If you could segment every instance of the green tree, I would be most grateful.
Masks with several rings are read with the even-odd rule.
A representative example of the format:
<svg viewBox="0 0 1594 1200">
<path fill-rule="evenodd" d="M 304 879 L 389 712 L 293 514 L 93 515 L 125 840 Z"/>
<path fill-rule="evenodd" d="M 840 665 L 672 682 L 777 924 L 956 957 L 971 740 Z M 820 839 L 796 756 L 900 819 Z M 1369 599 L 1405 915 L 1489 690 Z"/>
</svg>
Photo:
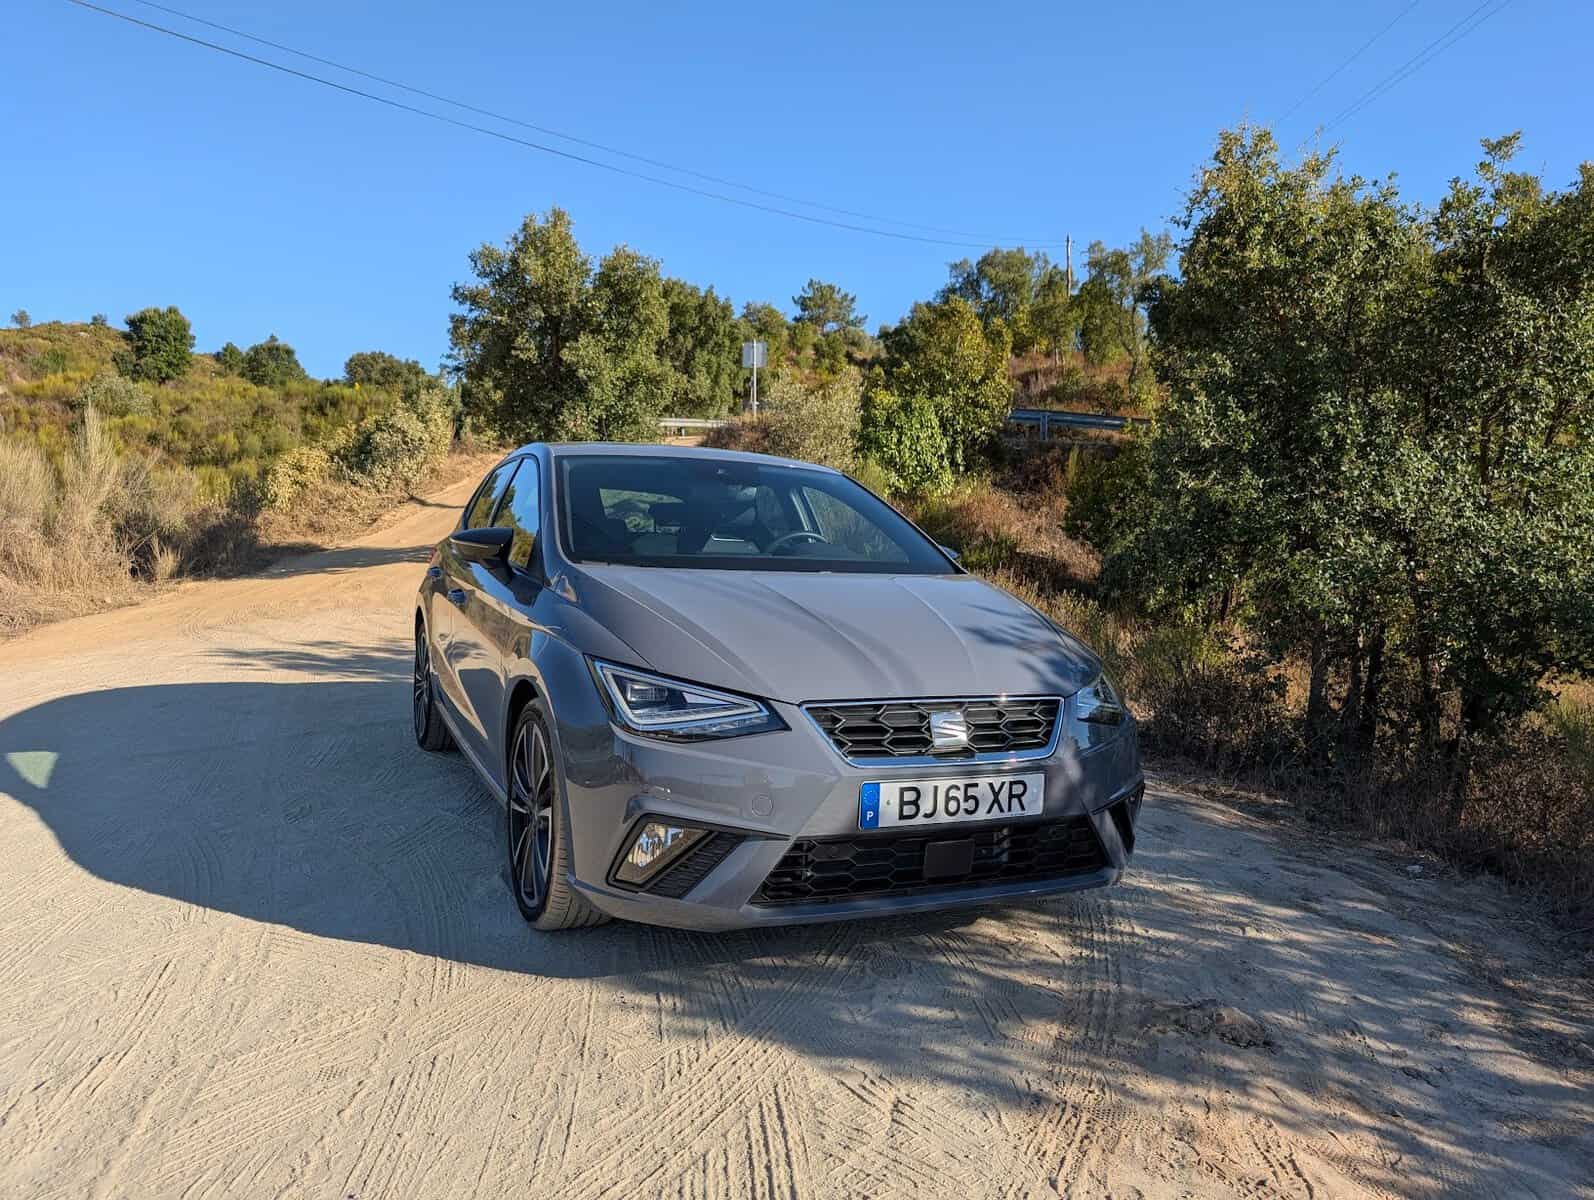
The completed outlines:
<svg viewBox="0 0 1594 1200">
<path fill-rule="evenodd" d="M 1330 153 L 1286 167 L 1266 130 L 1227 131 L 1187 203 L 1180 278 L 1146 286 L 1155 354 L 1168 396 L 1145 450 L 1144 500 L 1108 548 L 1107 585 L 1157 608 L 1244 618 L 1277 659 L 1296 658 L 1308 664 L 1307 728 L 1319 753 L 1370 761 L 1382 727 L 1416 731 L 1420 762 L 1443 750 L 1462 796 L 1468 745 L 1543 699 L 1546 679 L 1587 668 L 1594 653 L 1594 425 L 1594 170 L 1567 193 L 1546 193 L 1536 179 L 1504 170 L 1514 141 L 1491 142 L 1475 182 L 1458 182 L 1432 218 L 1402 205 L 1393 187 L 1337 176 Z M 1398 715 L 1387 712 L 1391 679 L 1406 680 L 1412 707 Z"/>
<path fill-rule="evenodd" d="M 916 397 L 927 402 L 935 413 L 944 440 L 949 468 L 958 474 L 971 468 L 989 451 L 1011 407 L 1012 393 L 1007 369 L 1012 344 L 1002 321 L 983 322 L 972 303 L 957 295 L 933 303 L 917 303 L 906 320 L 881 334 L 885 351 L 884 380 L 887 389 L 901 397 Z"/>
<path fill-rule="evenodd" d="M 656 439 L 661 406 L 668 381 L 668 366 L 659 354 L 668 328 L 669 311 L 657 262 L 621 245 L 602 260 L 592 282 L 585 329 L 565 352 L 582 387 L 575 400 L 561 411 L 557 434 L 564 440 L 640 441 Z"/>
<path fill-rule="evenodd" d="M 739 321 L 741 341 L 764 341 L 767 346 L 767 358 L 771 368 L 776 368 L 785 359 L 791 336 L 790 324 L 779 308 L 770 304 L 749 302 L 744 307 Z"/>
<path fill-rule="evenodd" d="M 796 323 L 809 326 L 819 335 L 840 330 L 862 328 L 868 318 L 856 312 L 856 296 L 841 290 L 837 285 L 811 278 L 800 293 L 792 299 L 797 311 Z"/>
<path fill-rule="evenodd" d="M 19 329 L 27 329 L 31 327 L 32 323 L 31 315 L 24 309 L 19 309 L 12 314 L 11 321 L 14 326 Z"/>
<path fill-rule="evenodd" d="M 469 256 L 475 280 L 453 286 L 452 299 L 464 310 L 450 315 L 451 363 L 461 380 L 466 414 L 516 441 L 553 437 L 565 408 L 581 403 L 582 384 L 564 352 L 583 332 L 592 266 L 575 241 L 568 214 L 555 207 L 542 219 L 529 214 L 504 247 L 485 243 Z"/>
<path fill-rule="evenodd" d="M 1030 253 L 1019 247 L 991 249 L 974 262 L 964 258 L 949 265 L 949 282 L 939 298 L 960 297 L 971 303 L 985 322 L 1001 321 L 1010 332 L 1015 353 L 1024 353 L 1042 344 L 1045 336 L 1036 324 L 1036 309 L 1045 294 L 1049 296 L 1059 290 L 1066 291 L 1066 282 L 1062 273 L 1043 252 Z"/>
<path fill-rule="evenodd" d="M 451 366 L 461 379 L 466 413 L 508 437 L 518 440 L 600 438 L 616 440 L 654 438 L 670 370 L 659 354 L 668 329 L 669 309 L 657 263 L 621 246 L 605 258 L 595 273 L 576 242 L 567 214 L 555 207 L 543 219 L 529 214 L 505 246 L 484 245 L 470 255 L 475 281 L 455 285 L 452 298 L 463 310 L 450 316 Z"/>
<path fill-rule="evenodd" d="M 94 327 L 99 328 L 105 328 L 109 326 L 109 321 L 106 314 L 97 312 L 91 316 L 90 324 Z"/>
<path fill-rule="evenodd" d="M 245 379 L 261 387 L 279 387 L 306 380 L 308 376 L 299 362 L 296 353 L 292 347 L 272 334 L 265 340 L 250 347 L 243 355 L 241 373 Z"/>
<path fill-rule="evenodd" d="M 214 358 L 223 374 L 229 376 L 238 376 L 243 373 L 244 359 L 244 353 L 235 343 L 228 341 L 215 353 Z"/>
<path fill-rule="evenodd" d="M 132 378 L 160 383 L 180 378 L 188 372 L 191 364 L 191 354 L 195 339 L 188 319 L 174 305 L 163 308 L 148 307 L 126 318 L 129 357 L 121 361 L 128 369 L 124 372 Z"/>
<path fill-rule="evenodd" d="M 1128 390 L 1130 398 L 1139 398 L 1150 381 L 1146 373 L 1146 315 L 1143 308 L 1148 286 L 1165 270 L 1174 245 L 1168 233 L 1153 235 L 1143 230 L 1134 245 L 1124 249 L 1110 249 L 1100 242 L 1092 243 L 1087 252 L 1087 277 L 1078 295 L 1081 340 L 1088 359 L 1099 364 L 1124 356 L 1129 364 Z"/>
<path fill-rule="evenodd" d="M 725 417 L 736 408 L 741 383 L 740 352 L 741 335 L 731 303 L 718 297 L 711 286 L 706 291 L 678 279 L 666 278 L 661 282 L 668 312 L 667 332 L 661 350 L 670 370 L 665 407 L 668 415 L 711 417 Z"/>
<path fill-rule="evenodd" d="M 427 378 L 427 373 L 416 360 L 399 358 L 383 351 L 365 351 L 351 354 L 344 365 L 344 381 L 351 386 L 399 389 L 418 384 Z"/>
</svg>

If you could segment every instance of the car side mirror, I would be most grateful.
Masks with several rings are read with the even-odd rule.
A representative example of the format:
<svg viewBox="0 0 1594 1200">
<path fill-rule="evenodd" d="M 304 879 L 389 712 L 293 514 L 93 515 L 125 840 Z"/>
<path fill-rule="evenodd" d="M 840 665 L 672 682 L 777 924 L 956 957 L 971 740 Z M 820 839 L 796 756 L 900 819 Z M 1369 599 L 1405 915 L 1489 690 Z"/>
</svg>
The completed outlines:
<svg viewBox="0 0 1594 1200">
<path fill-rule="evenodd" d="M 961 556 L 957 550 L 943 544 L 937 543 L 939 549 L 951 559 L 955 563 L 960 562 Z"/>
<path fill-rule="evenodd" d="M 451 547 L 466 561 L 492 566 L 501 565 L 507 560 L 507 555 L 514 536 L 514 530 L 506 527 L 487 527 L 459 531 L 450 536 Z"/>
</svg>

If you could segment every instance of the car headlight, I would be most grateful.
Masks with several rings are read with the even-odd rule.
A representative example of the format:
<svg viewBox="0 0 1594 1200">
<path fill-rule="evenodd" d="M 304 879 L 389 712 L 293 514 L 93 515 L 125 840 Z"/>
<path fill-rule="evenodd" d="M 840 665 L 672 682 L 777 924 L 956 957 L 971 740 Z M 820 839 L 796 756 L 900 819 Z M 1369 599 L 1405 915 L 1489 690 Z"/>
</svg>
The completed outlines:
<svg viewBox="0 0 1594 1200">
<path fill-rule="evenodd" d="M 635 733 L 674 740 L 696 740 L 724 738 L 783 729 L 787 726 L 776 713 L 761 701 L 594 659 L 591 666 L 617 723 Z"/>
<path fill-rule="evenodd" d="M 1078 751 L 1085 751 L 1115 739 L 1126 716 L 1126 709 L 1116 690 L 1103 674 L 1066 701 L 1069 736 Z"/>
</svg>

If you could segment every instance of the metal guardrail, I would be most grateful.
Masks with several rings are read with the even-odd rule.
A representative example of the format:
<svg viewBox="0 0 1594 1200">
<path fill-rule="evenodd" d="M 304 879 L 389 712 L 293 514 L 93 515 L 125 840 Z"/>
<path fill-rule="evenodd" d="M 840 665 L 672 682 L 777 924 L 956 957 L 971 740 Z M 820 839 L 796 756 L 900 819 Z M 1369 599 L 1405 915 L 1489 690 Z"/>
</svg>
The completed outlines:
<svg viewBox="0 0 1594 1200">
<path fill-rule="evenodd" d="M 1144 426 L 1150 423 L 1147 418 L 1061 410 L 1012 409 L 1007 419 L 1008 430 L 1027 438 L 1049 440 L 1069 430 L 1085 429 L 1121 432 L 1133 426 Z M 665 435 L 682 437 L 723 427 L 729 423 L 726 419 L 678 417 L 659 418 L 659 428 Z"/>
<path fill-rule="evenodd" d="M 659 427 L 663 436 L 685 437 L 723 427 L 729 422 L 723 419 L 689 418 L 679 418 L 667 417 L 659 419 Z"/>
<path fill-rule="evenodd" d="M 1116 416 L 1104 414 L 1058 410 L 1015 409 L 1010 412 L 1007 422 L 1007 429 L 1027 439 L 1046 441 L 1064 435 L 1067 431 L 1084 429 L 1120 432 L 1135 426 L 1149 425 L 1149 418 Z"/>
</svg>

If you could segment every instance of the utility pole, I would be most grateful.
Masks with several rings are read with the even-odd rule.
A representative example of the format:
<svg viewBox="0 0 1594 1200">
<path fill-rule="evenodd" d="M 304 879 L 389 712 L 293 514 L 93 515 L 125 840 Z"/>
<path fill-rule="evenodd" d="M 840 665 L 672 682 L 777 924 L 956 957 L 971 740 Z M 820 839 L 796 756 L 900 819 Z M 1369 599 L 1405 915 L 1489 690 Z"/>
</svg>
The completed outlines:
<svg viewBox="0 0 1594 1200">
<path fill-rule="evenodd" d="M 1073 290 L 1072 258 L 1071 243 L 1071 235 L 1065 235 L 1065 277 L 1068 296 L 1072 298 Z"/>
</svg>

